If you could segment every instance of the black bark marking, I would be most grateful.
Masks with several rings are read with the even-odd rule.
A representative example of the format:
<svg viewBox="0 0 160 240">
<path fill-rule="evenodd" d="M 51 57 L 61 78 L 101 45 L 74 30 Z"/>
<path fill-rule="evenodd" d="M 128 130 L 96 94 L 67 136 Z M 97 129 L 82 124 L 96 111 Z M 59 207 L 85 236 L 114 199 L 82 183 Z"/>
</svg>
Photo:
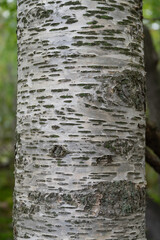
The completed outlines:
<svg viewBox="0 0 160 240">
<path fill-rule="evenodd" d="M 108 165 L 112 163 L 113 162 L 112 155 L 104 155 L 102 156 L 97 158 L 96 161 L 97 165 L 107 166 Z"/>
<path fill-rule="evenodd" d="M 65 146 L 58 145 L 54 145 L 52 149 L 51 148 L 51 153 L 52 157 L 55 157 L 62 158 L 64 157 L 70 152 L 63 147 Z"/>
</svg>

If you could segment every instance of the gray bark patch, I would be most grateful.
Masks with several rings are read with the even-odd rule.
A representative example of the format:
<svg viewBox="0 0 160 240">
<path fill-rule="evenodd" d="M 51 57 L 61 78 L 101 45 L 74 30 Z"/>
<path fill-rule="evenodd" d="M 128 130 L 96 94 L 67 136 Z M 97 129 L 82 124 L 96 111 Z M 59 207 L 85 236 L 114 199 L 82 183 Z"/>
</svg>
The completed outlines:
<svg viewBox="0 0 160 240">
<path fill-rule="evenodd" d="M 124 155 L 125 153 L 125 155 L 135 148 L 135 142 L 133 140 L 125 139 L 117 139 L 113 141 L 108 141 L 104 143 L 104 147 L 108 148 L 110 151 L 115 153 L 116 154 Z"/>
<path fill-rule="evenodd" d="M 133 106 L 138 110 L 142 110 L 144 109 L 145 101 L 144 93 L 144 76 L 140 73 L 136 71 L 125 70 L 124 72 L 112 78 L 116 81 L 116 85 L 115 90 L 117 94 L 121 99 L 127 106 Z"/>
<path fill-rule="evenodd" d="M 111 217 L 126 216 L 131 214 L 134 213 L 142 212 L 144 210 L 145 202 L 145 188 L 137 185 L 131 182 L 125 181 L 118 181 L 120 182 L 104 183 L 100 183 L 96 185 L 91 189 L 90 189 L 88 193 L 83 194 L 83 192 L 80 193 L 75 195 L 75 197 L 84 208 L 84 210 L 90 214 L 94 214 L 96 207 L 98 210 L 98 215 L 100 216 Z"/>
</svg>

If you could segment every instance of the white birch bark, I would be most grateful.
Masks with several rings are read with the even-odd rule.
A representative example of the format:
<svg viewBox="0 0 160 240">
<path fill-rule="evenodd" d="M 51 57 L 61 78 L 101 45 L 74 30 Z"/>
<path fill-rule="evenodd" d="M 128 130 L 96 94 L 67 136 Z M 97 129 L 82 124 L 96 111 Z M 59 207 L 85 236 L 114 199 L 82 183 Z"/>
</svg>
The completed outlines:
<svg viewBox="0 0 160 240">
<path fill-rule="evenodd" d="M 100 240 L 145 240 L 145 225 L 144 221 L 145 203 L 144 154 L 144 78 L 143 55 L 143 36 L 141 0 L 53 0 L 18 0 L 18 26 L 17 30 L 18 42 L 18 68 L 17 133 L 15 172 L 14 239 L 19 240 L 29 239 L 36 240 L 67 240 L 71 239 Z"/>
</svg>

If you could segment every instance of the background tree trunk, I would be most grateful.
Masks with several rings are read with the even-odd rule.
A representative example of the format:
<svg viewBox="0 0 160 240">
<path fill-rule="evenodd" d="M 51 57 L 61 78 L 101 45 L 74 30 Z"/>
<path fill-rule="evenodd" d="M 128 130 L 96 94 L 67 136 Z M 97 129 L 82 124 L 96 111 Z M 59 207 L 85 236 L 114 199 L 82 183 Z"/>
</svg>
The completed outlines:
<svg viewBox="0 0 160 240">
<path fill-rule="evenodd" d="M 157 69 L 158 61 L 159 61 L 158 56 L 158 55 L 155 50 L 150 33 L 149 32 L 149 28 L 148 30 L 146 26 L 144 28 L 144 36 L 145 34 L 144 43 L 144 53 L 145 59 L 144 57 L 145 62 L 146 78 L 146 86 L 147 92 L 146 90 L 148 108 L 149 112 L 148 114 L 148 118 L 151 122 L 156 124 L 156 125 L 160 130 L 160 107 L 159 109 L 160 101 L 160 89 L 159 84 L 160 80 L 160 75 Z"/>
<path fill-rule="evenodd" d="M 147 89 L 146 94 L 147 102 L 149 110 L 148 118 L 152 123 L 153 124 L 147 123 L 146 132 L 146 145 L 150 146 L 150 147 L 154 152 L 158 156 L 160 156 L 160 143 L 159 139 L 160 119 L 160 111 L 159 107 L 160 103 L 160 90 L 159 85 L 160 75 L 157 69 L 157 67 L 159 59 L 154 47 L 151 35 L 148 28 L 144 25 L 144 51 L 145 59 L 146 81 Z M 160 218 L 159 219 L 160 213 L 160 206 L 151 199 L 147 197 L 146 219 L 146 225 L 147 239 L 150 240 L 159 240 Z M 159 165 L 160 161 L 158 161 Z M 147 162 L 147 157 L 146 160 Z"/>
<path fill-rule="evenodd" d="M 107 0 L 58 1 L 30 0 L 26 1 L 18 0 L 18 89 L 17 112 L 17 149 L 15 169 L 15 178 L 14 231 L 16 240 L 30 239 L 34 240 L 64 239 L 117 240 L 121 239 L 132 240 L 145 240 L 144 222 L 145 200 L 144 159 L 144 133 L 145 129 L 144 112 L 144 80 L 142 16 L 141 1 Z"/>
</svg>

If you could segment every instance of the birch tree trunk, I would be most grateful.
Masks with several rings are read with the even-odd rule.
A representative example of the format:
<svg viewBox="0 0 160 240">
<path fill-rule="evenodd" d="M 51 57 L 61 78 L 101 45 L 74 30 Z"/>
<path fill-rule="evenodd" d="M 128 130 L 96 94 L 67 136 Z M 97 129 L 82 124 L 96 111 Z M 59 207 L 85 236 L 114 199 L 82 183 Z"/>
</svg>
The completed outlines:
<svg viewBox="0 0 160 240">
<path fill-rule="evenodd" d="M 17 135 L 15 171 L 14 240 L 30 239 L 35 240 L 48 240 L 52 239 L 65 240 L 73 239 L 88 240 L 145 240 L 145 215 L 144 142 L 144 80 L 142 15 L 141 0 L 61 0 L 57 1 L 47 0 L 18 0 L 18 26 L 17 30 L 18 42 L 18 84 L 17 117 Z"/>
</svg>

